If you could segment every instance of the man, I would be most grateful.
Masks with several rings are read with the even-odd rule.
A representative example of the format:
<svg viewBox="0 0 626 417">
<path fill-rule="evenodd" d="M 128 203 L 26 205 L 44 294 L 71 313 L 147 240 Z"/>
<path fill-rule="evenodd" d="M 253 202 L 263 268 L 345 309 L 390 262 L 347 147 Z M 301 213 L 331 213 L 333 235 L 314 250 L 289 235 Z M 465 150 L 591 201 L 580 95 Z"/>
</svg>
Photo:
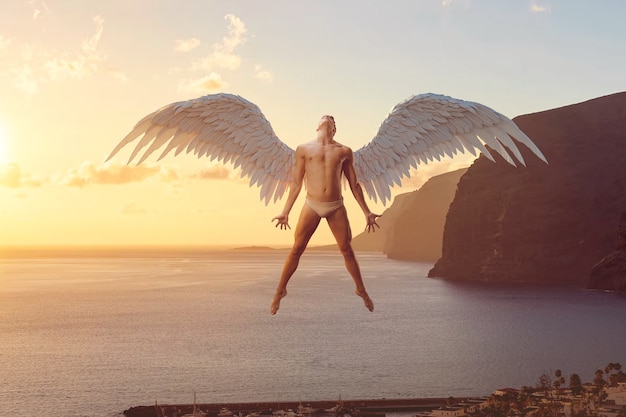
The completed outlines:
<svg viewBox="0 0 626 417">
<path fill-rule="evenodd" d="M 365 214 L 367 223 L 366 230 L 369 232 L 380 226 L 375 222 L 378 216 L 369 210 L 361 187 L 357 180 L 353 164 L 353 154 L 351 149 L 335 141 L 336 126 L 333 116 L 326 115 L 321 118 L 317 130 L 317 139 L 299 146 L 296 150 L 294 176 L 283 212 L 271 220 L 277 220 L 276 227 L 283 229 L 290 228 L 287 217 L 301 190 L 304 179 L 306 176 L 306 200 L 301 212 L 294 234 L 294 244 L 286 260 L 275 295 L 271 304 L 270 311 L 273 316 L 278 311 L 281 299 L 287 295 L 286 285 L 297 268 L 299 260 L 322 217 L 325 217 L 344 258 L 346 267 L 356 285 L 356 294 L 362 298 L 366 307 L 373 312 L 374 306 L 365 288 L 357 261 L 351 245 L 351 231 L 341 192 L 341 176 L 345 175 L 353 195 Z"/>
</svg>

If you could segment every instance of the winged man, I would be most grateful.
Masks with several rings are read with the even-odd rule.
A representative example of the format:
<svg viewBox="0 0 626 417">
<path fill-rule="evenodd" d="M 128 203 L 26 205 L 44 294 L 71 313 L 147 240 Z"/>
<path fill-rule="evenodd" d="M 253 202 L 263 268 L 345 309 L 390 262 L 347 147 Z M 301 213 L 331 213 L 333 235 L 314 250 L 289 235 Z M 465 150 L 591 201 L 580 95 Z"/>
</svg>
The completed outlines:
<svg viewBox="0 0 626 417">
<path fill-rule="evenodd" d="M 342 195 L 342 184 L 345 180 L 366 218 L 366 231 L 376 231 L 378 215 L 370 211 L 365 196 L 384 204 L 391 199 L 391 186 L 401 184 L 402 178 L 410 176 L 410 169 L 433 160 L 467 151 L 476 156 L 478 151 L 495 162 L 489 149 L 498 153 L 510 164 L 526 164 L 516 143 L 524 144 L 540 159 L 547 162 L 540 150 L 510 119 L 484 105 L 437 94 L 424 94 L 413 96 L 395 106 L 381 124 L 377 134 L 370 142 L 355 152 L 335 140 L 336 126 L 333 116 L 324 115 L 318 123 L 316 138 L 297 147 L 295 151 L 280 140 L 258 107 L 240 96 L 222 93 L 170 104 L 142 118 L 130 133 L 116 146 L 107 159 L 111 158 L 126 145 L 139 139 L 129 159 L 130 164 L 147 145 L 138 163 L 142 162 L 155 151 L 164 147 L 159 160 L 172 151 L 177 155 L 183 151 L 227 163 L 241 169 L 241 175 L 250 177 L 250 186 L 257 185 L 260 189 L 260 196 L 266 205 L 273 199 L 275 203 L 289 190 L 283 211 L 272 219 L 280 229 L 290 229 L 289 214 L 304 184 L 306 191 L 306 198 L 294 231 L 294 244 L 286 259 L 270 309 L 271 314 L 277 314 L 282 299 L 287 295 L 287 283 L 296 270 L 301 256 L 322 218 L 326 219 L 345 261 L 346 268 L 356 284 L 355 292 L 363 301 L 368 310 L 373 311 L 374 305 L 365 288 L 360 269 L 351 244 L 352 235 Z"/>
</svg>

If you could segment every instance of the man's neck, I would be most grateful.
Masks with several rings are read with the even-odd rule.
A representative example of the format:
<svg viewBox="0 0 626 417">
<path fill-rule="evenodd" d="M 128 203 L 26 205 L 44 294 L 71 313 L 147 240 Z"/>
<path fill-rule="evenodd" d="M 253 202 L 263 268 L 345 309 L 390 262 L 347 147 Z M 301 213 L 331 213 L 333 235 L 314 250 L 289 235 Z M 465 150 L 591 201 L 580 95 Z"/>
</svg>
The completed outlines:
<svg viewBox="0 0 626 417">
<path fill-rule="evenodd" d="M 334 143 L 334 136 L 328 132 L 324 129 L 318 131 L 317 140 L 319 143 L 324 144 L 329 144 Z"/>
</svg>

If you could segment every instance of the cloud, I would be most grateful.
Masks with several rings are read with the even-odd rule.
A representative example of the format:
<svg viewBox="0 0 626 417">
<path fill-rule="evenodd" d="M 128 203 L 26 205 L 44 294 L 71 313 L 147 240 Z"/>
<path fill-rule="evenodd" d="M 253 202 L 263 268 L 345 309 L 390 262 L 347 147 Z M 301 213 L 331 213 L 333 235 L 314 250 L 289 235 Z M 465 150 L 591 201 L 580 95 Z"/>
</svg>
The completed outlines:
<svg viewBox="0 0 626 417">
<path fill-rule="evenodd" d="M 196 93 L 200 94 L 215 93 L 222 91 L 228 86 L 227 82 L 223 80 L 221 76 L 218 73 L 212 72 L 210 74 L 197 79 L 189 79 L 181 80 L 177 89 L 182 92 Z"/>
<path fill-rule="evenodd" d="M 110 76 L 122 82 L 126 82 L 129 78 L 128 77 L 123 71 L 118 68 L 110 67 L 106 69 Z"/>
<path fill-rule="evenodd" d="M 229 13 L 225 18 L 228 22 L 228 34 L 223 38 L 221 43 L 215 43 L 211 54 L 206 57 L 201 59 L 193 64 L 192 69 L 197 70 L 204 70 L 209 71 L 216 68 L 220 68 L 232 70 L 237 70 L 240 66 L 242 61 L 240 56 L 235 53 L 235 49 L 247 41 L 246 35 L 247 31 L 244 23 L 237 17 Z"/>
<path fill-rule="evenodd" d="M 9 77 L 14 87 L 31 95 L 37 94 L 44 83 L 68 79 L 83 79 L 100 71 L 102 65 L 107 59 L 107 55 L 100 50 L 99 45 L 104 29 L 104 19 L 98 15 L 92 19 L 96 29 L 92 35 L 81 42 L 79 48 L 51 52 L 46 46 L 37 44 L 18 43 L 12 38 L 0 37 L 0 54 L 12 54 L 10 61 L 13 62 L 13 66 L 0 72 L 0 76 Z M 109 68 L 104 68 L 105 72 L 117 79 L 123 81 L 127 79 L 126 75 L 119 70 L 109 71 Z M 45 10 L 45 2 L 31 2 L 30 5 L 37 10 Z"/>
<path fill-rule="evenodd" d="M 67 174 L 62 177 L 59 182 L 64 185 L 74 187 L 82 187 L 93 184 L 124 184 L 143 181 L 153 178 L 160 181 L 168 182 L 180 179 L 179 174 L 171 168 L 164 166 L 148 164 L 134 165 L 109 164 L 105 165 L 97 165 L 92 162 L 86 161 L 77 169 L 70 169 Z"/>
<path fill-rule="evenodd" d="M 273 79 L 273 75 L 268 71 L 264 69 L 263 69 L 261 65 L 256 65 L 255 68 L 255 78 L 260 79 L 267 82 L 271 82 Z"/>
<path fill-rule="evenodd" d="M 233 69 L 238 68 L 241 62 L 241 58 L 237 55 L 234 54 L 235 49 L 247 41 L 246 34 L 247 34 L 247 30 L 243 22 L 237 17 L 231 14 L 229 14 L 224 17 L 228 22 L 228 34 L 222 39 L 222 43 L 215 44 L 213 56 L 217 65 L 224 68 Z"/>
<path fill-rule="evenodd" d="M 25 63 L 24 62 L 21 66 L 11 69 L 10 73 L 13 79 L 13 83 L 15 87 L 29 94 L 29 95 L 33 95 L 38 92 L 41 80 L 35 75 L 35 72 L 31 66 Z"/>
<path fill-rule="evenodd" d="M 9 164 L 0 165 L 0 186 L 11 188 L 16 188 L 28 186 L 33 187 L 38 187 L 42 185 L 42 181 L 27 173 L 23 172 L 18 164 L 14 163 L 7 163 Z"/>
<path fill-rule="evenodd" d="M 530 8 L 531 12 L 536 13 L 550 13 L 551 9 L 551 5 L 545 2 L 539 2 L 535 0 L 532 0 Z"/>
<path fill-rule="evenodd" d="M 13 43 L 14 39 L 9 37 L 3 36 L 5 35 L 0 34 L 0 52 L 1 52 L 6 49 Z"/>
<path fill-rule="evenodd" d="M 222 76 L 220 70 L 235 71 L 240 69 L 244 61 L 238 52 L 238 48 L 247 42 L 248 31 L 243 21 L 233 14 L 229 14 L 224 17 L 227 22 L 227 32 L 220 42 L 213 43 L 209 53 L 193 60 L 187 69 L 191 73 L 195 73 L 191 77 L 181 78 L 178 85 L 178 91 L 189 93 L 197 93 L 204 94 L 224 91 L 229 85 Z M 189 52 L 197 50 L 201 45 L 201 41 L 195 38 L 176 40 L 175 52 Z M 254 65 L 254 77 L 265 82 L 272 82 L 274 76 L 260 65 Z M 182 73 L 184 69 L 179 66 L 170 68 L 169 73 Z M 204 74 L 198 77 L 197 73 Z"/>
<path fill-rule="evenodd" d="M 194 173 L 183 174 L 171 167 L 155 164 L 125 165 L 117 163 L 103 164 L 96 164 L 90 161 L 86 161 L 78 168 L 71 168 L 65 175 L 55 177 L 55 183 L 72 187 L 84 187 L 90 185 L 117 185 L 142 182 L 149 180 L 164 182 L 171 182 L 187 180 L 236 180 L 239 175 L 236 171 L 222 164 L 213 164 Z"/>
<path fill-rule="evenodd" d="M 69 78 L 76 78 L 80 79 L 84 77 L 88 74 L 94 74 L 98 69 L 98 65 L 105 60 L 107 56 L 98 51 L 98 44 L 101 38 L 103 31 L 103 25 L 104 21 L 100 16 L 96 16 L 93 20 L 96 26 L 96 33 L 82 42 L 80 53 L 74 54 L 65 53 L 63 57 L 57 57 L 46 60 L 43 65 L 50 79 L 55 80 Z"/>
<path fill-rule="evenodd" d="M 145 214 L 149 211 L 148 210 L 142 207 L 141 207 L 134 202 L 129 202 L 123 204 L 120 209 L 120 213 L 124 214 L 125 215 L 138 215 Z"/>
<path fill-rule="evenodd" d="M 191 178 L 206 179 L 215 179 L 219 180 L 232 179 L 233 177 L 233 173 L 230 169 L 223 165 L 213 165 L 201 170 L 196 174 L 192 174 Z"/>
<path fill-rule="evenodd" d="M 32 11 L 32 16 L 33 20 L 35 20 L 39 18 L 42 14 L 49 14 L 52 12 L 51 11 L 45 2 L 40 0 L 29 0 L 28 4 Z"/>
<path fill-rule="evenodd" d="M 175 51 L 180 52 L 187 52 L 191 51 L 200 45 L 201 41 L 196 38 L 190 38 L 192 39 L 180 40 L 176 40 L 176 44 Z"/>
</svg>

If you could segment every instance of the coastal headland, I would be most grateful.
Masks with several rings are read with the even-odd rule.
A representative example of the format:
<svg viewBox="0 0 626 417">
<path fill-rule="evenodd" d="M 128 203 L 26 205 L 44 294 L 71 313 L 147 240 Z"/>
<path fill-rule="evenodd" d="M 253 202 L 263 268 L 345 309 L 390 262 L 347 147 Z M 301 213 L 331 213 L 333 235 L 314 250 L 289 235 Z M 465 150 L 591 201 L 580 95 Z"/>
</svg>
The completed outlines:
<svg viewBox="0 0 626 417">
<path fill-rule="evenodd" d="M 399 399 L 384 399 L 344 400 L 340 400 L 343 410 L 358 410 L 359 416 L 376 415 L 382 415 L 386 412 L 415 411 L 428 411 L 444 406 L 449 402 L 449 398 L 421 398 Z M 303 405 L 314 410 L 329 410 L 338 405 L 338 400 L 327 400 L 323 401 L 302 401 L 223 403 L 208 403 L 196 404 L 196 408 L 204 413 L 217 416 L 220 411 L 227 409 L 235 415 L 247 415 L 252 413 L 271 414 L 271 411 L 282 410 L 296 410 Z M 166 417 L 191 413 L 193 409 L 193 404 L 157 404 L 150 406 L 135 406 L 123 412 L 126 417 Z M 455 398 L 455 401 L 473 399 L 469 398 Z"/>
</svg>

